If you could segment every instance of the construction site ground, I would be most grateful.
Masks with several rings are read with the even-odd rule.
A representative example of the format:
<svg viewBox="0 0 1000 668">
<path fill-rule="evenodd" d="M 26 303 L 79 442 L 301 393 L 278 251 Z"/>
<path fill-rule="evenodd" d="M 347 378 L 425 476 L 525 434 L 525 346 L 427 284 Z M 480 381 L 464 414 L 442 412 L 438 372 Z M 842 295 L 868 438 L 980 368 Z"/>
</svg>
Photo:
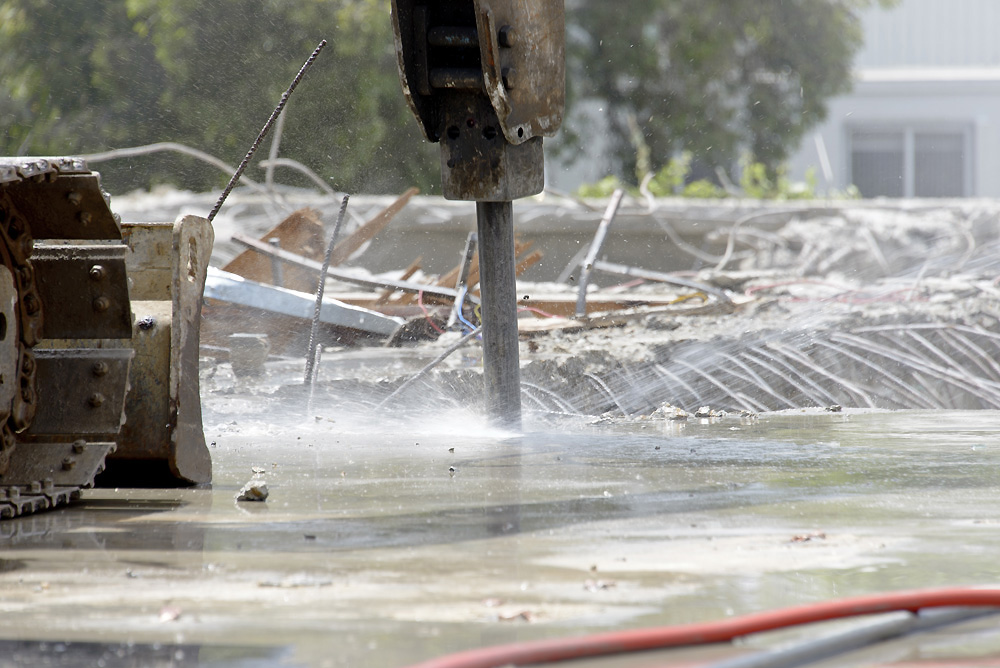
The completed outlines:
<svg viewBox="0 0 1000 668">
<path fill-rule="evenodd" d="M 327 347 L 313 389 L 303 386 L 303 360 L 287 355 L 271 357 L 256 374 L 236 376 L 225 358 L 205 355 L 200 366 L 204 426 L 213 461 L 213 485 L 183 489 L 96 489 L 68 509 L 0 522 L 0 665 L 401 667 L 454 651 L 517 641 L 725 618 L 738 614 L 885 590 L 998 583 L 1000 524 L 996 514 L 1000 452 L 996 219 L 992 208 L 969 206 L 905 214 L 828 214 L 755 231 L 757 241 L 724 249 L 739 227 L 732 222 L 714 239 L 714 252 L 742 258 L 731 265 L 685 275 L 732 296 L 730 305 L 674 288 L 674 306 L 618 311 L 614 323 L 536 318 L 546 326 L 521 337 L 523 432 L 492 428 L 482 416 L 481 358 L 471 340 L 420 381 L 392 394 L 461 336 L 459 331 L 401 347 Z M 992 619 L 888 644 L 877 653 L 828 665 L 902 666 L 927 657 L 967 656 L 971 666 L 1000 662 L 1000 632 Z M 801 630 L 683 654 L 683 661 L 706 661 L 796 641 L 818 632 Z M 664 294 L 663 290 L 601 279 L 605 293 Z M 585 666 L 664 666 L 664 656 L 645 655 Z M 267 501 L 236 501 L 242 490 L 267 486 Z M 575 292 L 547 278 L 524 289 Z M 217 266 L 236 252 L 217 227 L 223 255 L 212 259 Z M 448 260 L 457 261 L 463 232 Z"/>
<path fill-rule="evenodd" d="M 460 411 L 381 419 L 345 414 L 333 406 L 269 399 L 237 383 L 204 394 L 215 474 L 212 488 L 172 490 L 95 489 L 67 510 L 20 518 L 0 526 L 4 547 L 0 571 L 0 665 L 207 666 L 402 666 L 456 650 L 546 637 L 714 619 L 754 611 L 882 590 L 996 583 L 1000 537 L 995 509 L 1000 438 L 996 411 L 788 412 L 758 416 L 622 424 L 530 417 L 521 436 L 491 430 L 475 415 Z M 944 651 L 973 644 L 980 655 L 1000 656 L 1000 633 L 980 624 L 975 630 L 923 638 L 920 651 Z M 236 502 L 235 495 L 248 480 L 267 482 L 267 502 Z M 889 665 L 918 651 L 910 647 L 873 662 L 850 665 Z M 775 643 L 750 639 L 738 652 Z"/>
</svg>

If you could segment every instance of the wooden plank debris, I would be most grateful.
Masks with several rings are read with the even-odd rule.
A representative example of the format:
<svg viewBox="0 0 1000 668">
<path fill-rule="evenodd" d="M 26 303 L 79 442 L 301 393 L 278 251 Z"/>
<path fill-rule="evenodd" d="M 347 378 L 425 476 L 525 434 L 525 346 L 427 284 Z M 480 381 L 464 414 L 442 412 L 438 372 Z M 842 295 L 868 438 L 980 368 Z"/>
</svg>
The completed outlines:
<svg viewBox="0 0 1000 668">
<path fill-rule="evenodd" d="M 400 280 L 409 280 L 421 267 L 422 257 L 418 256 L 404 271 L 400 277 Z M 374 303 L 374 307 L 382 306 L 388 304 L 395 291 L 391 289 L 386 289 L 382 294 Z"/>
<path fill-rule="evenodd" d="M 271 239 L 277 239 L 280 247 L 297 253 L 312 260 L 319 261 L 323 259 L 324 242 L 323 227 L 319 212 L 309 207 L 293 212 L 272 229 L 260 237 L 261 241 L 269 243 Z M 276 280 L 274 265 L 270 258 L 250 249 L 244 251 L 223 267 L 223 271 L 241 276 L 250 280 L 275 285 L 303 292 L 314 292 L 316 287 L 316 277 L 314 273 L 298 267 L 288 267 L 282 274 L 280 282 Z"/>
<path fill-rule="evenodd" d="M 646 281 L 662 282 L 689 289 L 689 293 L 657 295 L 638 294 L 630 291 L 612 292 L 590 292 L 581 300 L 578 287 L 573 293 L 523 294 L 517 304 L 522 312 L 518 323 L 521 334 L 571 329 L 615 326 L 652 313 L 684 315 L 727 312 L 735 307 L 725 291 L 693 280 L 597 260 L 597 254 L 614 214 L 606 211 L 607 224 L 599 232 L 585 262 L 588 275 L 595 271 L 615 273 Z M 463 286 L 468 289 L 465 299 L 470 308 L 480 303 L 477 291 L 479 276 L 478 254 L 463 252 L 461 260 L 454 268 L 439 277 L 421 281 L 410 280 L 421 268 L 421 257 L 414 260 L 397 280 L 372 276 L 362 270 L 330 266 L 327 278 L 359 287 L 365 291 L 340 290 L 334 295 L 339 303 L 398 321 L 420 322 L 426 335 L 435 336 L 434 329 L 446 328 L 449 311 Z M 319 250 L 322 246 L 322 231 L 316 212 L 306 209 L 295 213 L 259 240 L 236 234 L 231 238 L 248 249 L 229 265 L 260 277 L 263 283 L 274 278 L 274 265 L 282 266 L 289 281 L 293 275 L 305 292 L 313 292 L 320 269 Z M 417 191 L 411 188 L 334 248 L 331 265 L 342 263 L 377 236 Z M 532 249 L 533 242 L 517 239 L 515 243 L 516 277 L 541 260 L 542 252 Z M 280 238 L 280 248 L 268 243 L 271 238 Z M 282 327 L 293 328 L 297 326 L 285 321 Z"/>
<path fill-rule="evenodd" d="M 400 196 L 396 200 L 359 228 L 335 246 L 330 260 L 331 266 L 337 266 L 343 263 L 366 243 L 370 241 L 389 224 L 399 211 L 403 209 L 412 197 L 419 193 L 419 188 L 410 188 Z"/>
</svg>

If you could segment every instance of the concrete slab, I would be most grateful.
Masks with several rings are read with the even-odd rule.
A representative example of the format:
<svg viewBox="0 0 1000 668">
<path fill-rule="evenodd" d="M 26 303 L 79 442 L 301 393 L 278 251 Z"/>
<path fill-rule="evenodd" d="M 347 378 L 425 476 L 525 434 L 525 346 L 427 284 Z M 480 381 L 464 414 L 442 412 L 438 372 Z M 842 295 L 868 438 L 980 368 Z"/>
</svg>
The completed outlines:
<svg viewBox="0 0 1000 668">
<path fill-rule="evenodd" d="M 180 665 L 401 666 L 456 650 L 512 641 L 701 620 L 887 589 L 1000 582 L 1000 524 L 995 511 L 1000 485 L 1000 421 L 996 412 L 800 412 L 643 424 L 529 417 L 521 436 L 489 429 L 476 415 L 454 410 L 382 416 L 354 414 L 233 386 L 207 393 L 203 401 L 215 475 L 213 487 L 177 490 L 111 489 L 86 491 L 83 502 L 68 509 L 0 523 L 0 639 L 7 656 L 44 657 L 53 665 L 78 665 L 103 657 L 104 665 Z M 265 480 L 271 494 L 265 502 L 235 502 L 236 492 L 250 479 Z"/>
</svg>

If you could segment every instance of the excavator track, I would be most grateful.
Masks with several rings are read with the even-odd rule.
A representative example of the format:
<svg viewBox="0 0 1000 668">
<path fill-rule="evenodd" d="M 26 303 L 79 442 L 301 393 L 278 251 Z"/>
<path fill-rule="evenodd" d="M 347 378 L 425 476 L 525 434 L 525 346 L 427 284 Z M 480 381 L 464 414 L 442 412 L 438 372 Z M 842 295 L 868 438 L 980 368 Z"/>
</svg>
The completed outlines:
<svg viewBox="0 0 1000 668">
<path fill-rule="evenodd" d="M 121 223 L 109 208 L 109 197 L 100 187 L 99 175 L 89 170 L 83 160 L 75 158 L 0 158 L 0 520 L 68 504 L 94 483 L 95 476 L 104 469 L 106 458 L 115 451 L 123 423 L 130 367 L 134 353 L 131 343 L 133 330 L 126 265 L 127 244 L 123 241 Z"/>
</svg>

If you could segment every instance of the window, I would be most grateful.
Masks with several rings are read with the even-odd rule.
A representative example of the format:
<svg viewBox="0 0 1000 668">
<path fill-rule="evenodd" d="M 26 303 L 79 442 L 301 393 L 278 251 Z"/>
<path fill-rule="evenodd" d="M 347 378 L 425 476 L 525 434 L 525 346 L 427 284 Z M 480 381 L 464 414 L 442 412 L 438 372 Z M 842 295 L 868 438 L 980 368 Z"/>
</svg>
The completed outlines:
<svg viewBox="0 0 1000 668">
<path fill-rule="evenodd" d="M 972 195 L 971 162 L 971 133 L 969 129 L 940 130 L 933 128 L 905 127 L 901 129 L 860 128 L 849 131 L 851 181 L 865 197 L 959 197 Z"/>
<path fill-rule="evenodd" d="M 890 197 L 903 197 L 905 188 L 904 170 L 905 162 L 905 141 L 904 134 L 900 132 L 867 132 L 857 131 L 852 137 L 851 172 L 852 176 L 851 180 L 865 197 L 881 196 Z"/>
</svg>

